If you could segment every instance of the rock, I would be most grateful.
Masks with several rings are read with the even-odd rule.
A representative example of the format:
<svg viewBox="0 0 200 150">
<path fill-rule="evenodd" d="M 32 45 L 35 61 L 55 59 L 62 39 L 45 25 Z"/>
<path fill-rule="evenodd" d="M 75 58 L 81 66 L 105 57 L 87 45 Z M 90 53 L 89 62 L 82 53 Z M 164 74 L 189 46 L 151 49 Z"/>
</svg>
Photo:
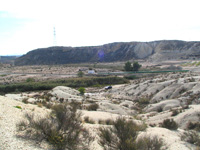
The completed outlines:
<svg viewBox="0 0 200 150">
<path fill-rule="evenodd" d="M 53 95 L 52 101 L 53 99 L 54 101 L 56 96 L 56 100 L 65 101 L 82 101 L 82 97 L 80 96 L 79 95 L 79 91 L 76 90 L 68 87 L 63 86 L 60 86 L 56 87 L 49 92 L 49 93 Z"/>
</svg>

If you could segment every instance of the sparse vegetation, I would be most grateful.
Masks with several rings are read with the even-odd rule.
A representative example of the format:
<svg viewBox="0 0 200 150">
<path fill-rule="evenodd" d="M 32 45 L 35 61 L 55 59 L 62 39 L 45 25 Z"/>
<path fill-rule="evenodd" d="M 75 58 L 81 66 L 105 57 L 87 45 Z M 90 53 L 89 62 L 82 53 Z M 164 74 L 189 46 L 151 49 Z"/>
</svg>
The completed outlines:
<svg viewBox="0 0 200 150">
<path fill-rule="evenodd" d="M 113 122 L 113 127 L 101 128 L 99 130 L 99 138 L 100 136 L 99 144 L 106 150 L 135 150 L 136 148 L 136 144 L 135 146 L 137 136 L 139 131 L 143 131 L 145 130 L 145 126 L 139 125 L 131 121 L 127 121 L 123 118 L 118 118 L 117 120 Z"/>
<path fill-rule="evenodd" d="M 113 122 L 113 127 L 101 128 L 99 130 L 99 136 L 100 138 L 99 143 L 104 149 L 105 150 L 161 150 L 164 145 L 165 145 L 163 141 L 159 138 L 155 136 L 152 137 L 148 136 L 143 137 L 139 139 L 137 139 L 137 138 L 139 131 L 143 131 L 145 130 L 145 126 L 143 125 L 138 125 L 135 123 L 131 121 L 127 121 L 123 118 L 118 118 L 117 120 Z"/>
<path fill-rule="evenodd" d="M 194 122 L 189 122 L 187 126 L 187 129 L 191 130 L 195 130 L 199 132 L 200 132 L 200 123 L 198 122 L 196 122 L 192 123 Z"/>
<path fill-rule="evenodd" d="M 33 139 L 40 141 L 45 140 L 50 144 L 54 146 L 57 150 L 71 149 L 75 150 L 84 149 L 88 149 L 88 144 L 91 140 L 91 138 L 87 130 L 81 125 L 81 121 L 80 118 L 81 114 L 77 112 L 77 111 L 76 107 L 72 107 L 68 105 L 64 105 L 59 104 L 61 105 L 56 105 L 52 107 L 52 113 L 44 117 L 39 117 L 32 114 L 26 114 L 25 116 L 25 120 L 22 121 L 18 124 L 17 125 L 18 131 L 24 131 L 26 132 L 25 136 L 27 136 Z"/>
<path fill-rule="evenodd" d="M 200 148 L 200 136 L 198 132 L 194 131 L 186 131 L 181 137 L 181 139 L 189 143 L 193 144 L 197 146 L 197 148 Z"/>
<path fill-rule="evenodd" d="M 151 136 L 153 137 L 149 136 L 145 136 L 137 140 L 136 145 L 136 149 L 139 150 L 156 150 L 167 149 L 167 146 L 166 148 L 165 144 L 162 139 L 157 137 L 158 136 Z"/>
</svg>

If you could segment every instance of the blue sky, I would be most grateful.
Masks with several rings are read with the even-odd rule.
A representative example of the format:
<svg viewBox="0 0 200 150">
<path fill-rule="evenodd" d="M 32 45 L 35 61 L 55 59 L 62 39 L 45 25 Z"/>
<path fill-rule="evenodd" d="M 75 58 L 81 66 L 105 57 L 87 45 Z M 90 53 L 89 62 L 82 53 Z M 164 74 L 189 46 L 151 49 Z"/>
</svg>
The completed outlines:
<svg viewBox="0 0 200 150">
<path fill-rule="evenodd" d="M 1 3 L 0 8 L 0 55 L 7 55 L 24 54 L 31 50 L 39 48 L 54 46 L 53 28 L 55 27 L 56 31 L 56 38 L 57 46 L 91 46 L 100 45 L 113 42 L 145 41 L 164 40 L 172 40 L 199 41 L 200 37 L 200 21 L 199 17 L 200 11 L 199 7 L 200 5 L 200 0 L 0 0 Z"/>
</svg>

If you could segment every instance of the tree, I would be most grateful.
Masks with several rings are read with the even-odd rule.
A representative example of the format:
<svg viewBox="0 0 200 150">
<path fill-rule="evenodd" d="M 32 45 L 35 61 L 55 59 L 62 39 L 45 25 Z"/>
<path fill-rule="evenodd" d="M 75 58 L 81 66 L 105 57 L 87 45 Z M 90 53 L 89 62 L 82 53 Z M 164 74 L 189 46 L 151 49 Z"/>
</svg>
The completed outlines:
<svg viewBox="0 0 200 150">
<path fill-rule="evenodd" d="M 81 71 L 79 71 L 77 75 L 79 77 L 83 77 L 84 73 Z"/>
<path fill-rule="evenodd" d="M 132 67 L 130 62 L 128 62 L 130 61 L 126 62 L 124 67 L 125 71 L 132 71 Z"/>
<path fill-rule="evenodd" d="M 78 90 L 82 96 L 83 95 L 84 95 L 85 92 L 85 88 L 84 87 L 80 87 Z"/>
<path fill-rule="evenodd" d="M 141 68 L 142 64 L 141 66 L 138 62 L 134 61 L 136 62 L 133 62 L 133 71 L 137 71 Z"/>
<path fill-rule="evenodd" d="M 136 61 L 133 62 L 133 66 L 129 61 L 127 62 L 126 62 L 124 67 L 125 71 L 138 71 L 141 67 L 143 65 L 141 65 Z"/>
</svg>

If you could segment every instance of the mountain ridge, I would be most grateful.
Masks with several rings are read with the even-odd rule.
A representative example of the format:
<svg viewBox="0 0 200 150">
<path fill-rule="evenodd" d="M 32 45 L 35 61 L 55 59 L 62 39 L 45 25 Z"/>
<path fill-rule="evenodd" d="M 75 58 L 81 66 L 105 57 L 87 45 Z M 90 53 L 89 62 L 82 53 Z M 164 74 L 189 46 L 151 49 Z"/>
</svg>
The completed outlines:
<svg viewBox="0 0 200 150">
<path fill-rule="evenodd" d="M 194 41 L 188 42 L 190 41 L 170 40 L 159 40 L 161 41 L 141 42 L 116 42 L 102 45 L 98 46 L 71 47 L 58 46 L 56 47 L 41 48 L 33 50 L 15 60 L 15 65 L 53 65 L 58 64 L 79 63 L 103 62 L 127 61 L 133 59 L 144 59 L 150 61 L 172 60 L 183 59 L 196 59 L 200 58 L 200 41 Z"/>
</svg>

